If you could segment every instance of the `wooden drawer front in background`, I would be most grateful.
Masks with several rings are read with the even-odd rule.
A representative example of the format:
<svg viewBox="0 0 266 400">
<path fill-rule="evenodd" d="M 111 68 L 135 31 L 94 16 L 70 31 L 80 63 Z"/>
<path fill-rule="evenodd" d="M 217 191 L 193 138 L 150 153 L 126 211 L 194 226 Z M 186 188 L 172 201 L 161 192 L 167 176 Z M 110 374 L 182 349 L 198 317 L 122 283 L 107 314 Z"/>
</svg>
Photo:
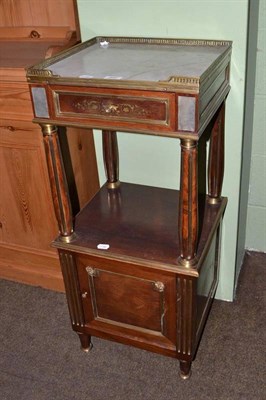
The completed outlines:
<svg viewBox="0 0 266 400">
<path fill-rule="evenodd" d="M 170 93 L 152 92 L 148 91 L 142 92 L 134 90 L 130 91 L 122 90 L 91 88 L 81 88 L 77 92 L 77 89 L 57 86 L 51 86 L 55 110 L 55 119 L 61 120 L 81 122 L 84 120 L 89 119 L 93 126 L 108 124 L 118 127 L 123 125 L 123 123 L 130 123 L 142 126 L 148 125 L 157 128 L 162 127 L 167 130 L 173 130 L 175 126 L 175 93 Z"/>
<path fill-rule="evenodd" d="M 29 90 L 27 83 L 16 83 L 16 84 L 1 82 L 0 93 L 0 119 L 13 119 L 25 121 L 32 121 L 33 117 L 33 113 Z"/>
<path fill-rule="evenodd" d="M 29 122 L 2 120 L 0 124 L 0 179 L 1 185 L 0 208 L 0 241 L 7 244 L 26 246 L 30 248 L 46 250 L 51 252 L 50 243 L 57 233 L 57 226 L 52 205 L 52 201 L 49 184 L 47 170 L 45 166 L 45 156 L 42 144 L 42 137 L 39 129 L 33 129 L 34 125 Z"/>
<path fill-rule="evenodd" d="M 121 262 L 121 271 L 119 261 L 115 267 L 108 268 L 106 264 L 102 267 L 91 262 L 90 258 L 84 257 L 77 257 L 77 263 L 85 317 L 85 324 L 89 327 L 101 330 L 105 328 L 114 333 L 123 335 L 127 331 L 132 333 L 132 337 L 136 338 L 145 337 L 160 337 L 159 345 L 168 348 L 174 349 L 176 344 L 176 330 L 172 320 L 176 320 L 176 309 L 174 292 L 175 286 L 175 280 L 174 276 L 160 276 L 160 274 L 134 270 L 131 275 L 130 271 L 125 271 Z"/>
<path fill-rule="evenodd" d="M 19 121 L 11 119 L 6 119 L 0 118 L 0 144 L 13 145 L 17 147 L 25 147 L 32 146 L 43 147 L 43 140 L 41 131 L 38 125 L 34 124 L 30 121 L 29 122 L 25 121 Z"/>
</svg>

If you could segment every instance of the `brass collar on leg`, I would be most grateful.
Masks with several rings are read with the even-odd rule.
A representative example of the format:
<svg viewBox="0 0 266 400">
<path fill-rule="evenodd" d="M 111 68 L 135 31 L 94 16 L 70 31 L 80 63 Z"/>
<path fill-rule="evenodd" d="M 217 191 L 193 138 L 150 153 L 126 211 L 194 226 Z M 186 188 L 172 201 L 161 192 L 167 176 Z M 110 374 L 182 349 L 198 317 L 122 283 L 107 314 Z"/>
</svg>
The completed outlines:
<svg viewBox="0 0 266 400">
<path fill-rule="evenodd" d="M 120 185 L 120 181 L 115 181 L 117 182 L 107 182 L 107 188 L 110 189 L 115 189 L 119 187 Z"/>
</svg>

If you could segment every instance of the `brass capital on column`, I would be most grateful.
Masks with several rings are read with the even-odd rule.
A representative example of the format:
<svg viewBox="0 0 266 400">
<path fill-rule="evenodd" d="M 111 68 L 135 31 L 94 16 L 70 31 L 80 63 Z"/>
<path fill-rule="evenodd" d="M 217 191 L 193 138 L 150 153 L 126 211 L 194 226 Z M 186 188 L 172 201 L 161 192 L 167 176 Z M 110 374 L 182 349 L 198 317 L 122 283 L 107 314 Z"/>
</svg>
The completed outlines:
<svg viewBox="0 0 266 400">
<path fill-rule="evenodd" d="M 194 140 L 190 139 L 182 139 L 181 142 L 181 148 L 185 149 L 190 150 L 197 147 L 198 142 Z"/>
<path fill-rule="evenodd" d="M 57 133 L 57 127 L 55 125 L 49 124 L 42 124 L 40 125 L 42 130 L 43 136 L 49 136 L 55 133 L 56 131 Z"/>
</svg>

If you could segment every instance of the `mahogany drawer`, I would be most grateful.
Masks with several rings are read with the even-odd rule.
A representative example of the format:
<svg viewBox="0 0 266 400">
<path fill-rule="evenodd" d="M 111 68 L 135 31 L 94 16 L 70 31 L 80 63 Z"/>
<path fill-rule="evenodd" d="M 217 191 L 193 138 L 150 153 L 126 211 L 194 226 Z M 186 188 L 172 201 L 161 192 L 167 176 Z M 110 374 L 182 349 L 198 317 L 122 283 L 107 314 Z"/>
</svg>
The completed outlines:
<svg viewBox="0 0 266 400">
<path fill-rule="evenodd" d="M 99 88 L 79 88 L 81 89 L 56 86 L 51 86 L 49 95 L 53 105 L 52 118 L 58 121 L 67 121 L 77 123 L 88 123 L 93 127 L 107 126 L 113 129 L 131 127 L 138 126 L 144 128 L 170 131 L 175 130 L 176 120 L 176 97 L 174 93 L 155 92 L 149 91 L 142 92 L 135 90 L 129 91 L 120 89 L 112 89 L 108 90 Z"/>
</svg>

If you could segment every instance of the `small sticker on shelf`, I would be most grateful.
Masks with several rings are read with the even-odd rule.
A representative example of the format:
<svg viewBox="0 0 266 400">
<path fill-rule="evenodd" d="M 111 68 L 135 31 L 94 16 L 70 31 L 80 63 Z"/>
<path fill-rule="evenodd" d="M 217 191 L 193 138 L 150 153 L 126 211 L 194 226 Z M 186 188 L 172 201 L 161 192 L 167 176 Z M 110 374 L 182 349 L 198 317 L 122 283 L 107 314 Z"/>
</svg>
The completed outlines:
<svg viewBox="0 0 266 400">
<path fill-rule="evenodd" d="M 108 244 L 98 244 L 97 247 L 98 249 L 105 250 L 109 249 L 110 245 Z"/>
<path fill-rule="evenodd" d="M 108 48 L 109 44 L 109 42 L 105 40 L 100 42 L 100 47 L 103 48 Z"/>
</svg>

